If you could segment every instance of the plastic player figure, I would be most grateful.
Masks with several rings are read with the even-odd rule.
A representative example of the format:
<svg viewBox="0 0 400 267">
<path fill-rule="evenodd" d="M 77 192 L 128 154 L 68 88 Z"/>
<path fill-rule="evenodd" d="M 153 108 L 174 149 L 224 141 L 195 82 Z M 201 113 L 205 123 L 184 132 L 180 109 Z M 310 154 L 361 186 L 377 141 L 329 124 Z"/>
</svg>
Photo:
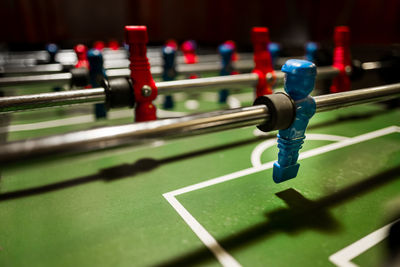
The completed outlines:
<svg viewBox="0 0 400 267">
<path fill-rule="evenodd" d="M 279 58 L 281 50 L 281 46 L 278 43 L 272 42 L 268 44 L 268 50 L 270 53 L 272 62 L 272 66 L 276 66 L 277 64 L 277 59 Z"/>
<path fill-rule="evenodd" d="M 133 89 L 136 103 L 135 112 L 135 118 L 136 122 L 149 121 L 157 119 L 156 112 L 156 108 L 153 102 L 157 96 L 158 91 L 150 71 L 150 65 L 146 54 L 147 50 L 146 45 L 148 41 L 147 26 L 125 26 L 125 41 L 129 46 L 129 55 L 131 75 L 130 76 L 133 82 Z"/>
<path fill-rule="evenodd" d="M 314 42 L 309 42 L 306 44 L 305 51 L 306 49 L 306 54 L 305 56 L 306 60 L 311 62 L 316 63 L 316 60 L 318 48 L 318 44 Z"/>
<path fill-rule="evenodd" d="M 269 32 L 268 28 L 264 27 L 252 27 L 251 37 L 254 51 L 254 57 L 255 67 L 252 72 L 257 74 L 259 77 L 258 82 L 256 86 L 256 95 L 257 97 L 273 93 L 272 88 L 276 80 L 276 78 L 273 67 L 270 53 L 267 48 L 269 44 Z M 267 79 L 267 75 L 269 76 Z"/>
<path fill-rule="evenodd" d="M 100 51 L 102 51 L 105 47 L 105 43 L 102 41 L 96 41 L 95 43 L 94 41 L 93 48 Z"/>
<path fill-rule="evenodd" d="M 229 40 L 224 43 L 226 45 L 227 45 L 231 46 L 233 50 L 232 59 L 233 62 L 235 62 L 239 60 L 239 56 L 237 52 L 236 45 L 236 44 L 233 40 Z"/>
<path fill-rule="evenodd" d="M 57 53 L 58 53 L 59 49 L 57 45 L 53 43 L 51 43 L 46 45 L 46 51 L 48 52 L 49 56 L 49 63 L 56 63 L 56 62 L 55 58 Z"/>
<path fill-rule="evenodd" d="M 196 54 L 197 46 L 196 42 L 193 40 L 188 40 L 183 43 L 182 42 L 181 49 L 182 51 L 184 56 L 184 60 L 186 64 L 194 64 L 198 63 L 198 58 Z M 189 75 L 190 80 L 191 79 L 194 79 L 199 77 L 197 74 L 193 73 Z"/>
<path fill-rule="evenodd" d="M 273 178 L 276 183 L 279 183 L 296 177 L 300 165 L 297 162 L 301 147 L 305 138 L 305 131 L 310 118 L 315 114 L 316 106 L 314 99 L 309 95 L 313 89 L 316 75 L 316 66 L 311 62 L 303 60 L 288 60 L 282 68 L 282 70 L 286 75 L 286 79 L 284 89 L 294 101 L 296 106 L 296 113 L 295 120 L 289 128 L 279 131 L 278 138 L 278 149 L 279 147 L 278 161 L 274 163 L 273 170 Z"/>
<path fill-rule="evenodd" d="M 349 27 L 345 26 L 339 26 L 335 28 L 334 37 L 335 46 L 334 51 L 333 63 L 333 67 L 337 68 L 340 72 L 333 80 L 330 90 L 331 93 L 335 93 L 339 92 L 348 91 L 351 89 L 351 83 L 349 75 L 352 69 L 352 65 L 350 51 L 350 31 Z"/>
<path fill-rule="evenodd" d="M 163 63 L 163 72 L 162 77 L 164 81 L 170 81 L 175 80 L 177 74 L 175 66 L 175 60 L 176 56 L 177 46 L 176 42 L 173 40 L 169 40 L 166 44 L 162 49 Z M 172 109 L 174 106 L 174 102 L 172 96 L 173 95 L 166 95 L 164 100 L 163 107 L 165 109 Z"/>
<path fill-rule="evenodd" d="M 87 56 L 89 63 L 90 66 L 89 71 L 90 83 L 92 87 L 100 87 L 101 85 L 102 80 L 106 77 L 105 71 L 103 65 L 103 57 L 100 50 L 95 49 L 91 49 L 90 51 L 89 49 Z M 95 113 L 96 119 L 105 118 L 106 118 L 107 114 L 105 104 L 101 103 L 97 103 L 99 104 L 95 104 Z"/>
<path fill-rule="evenodd" d="M 222 62 L 222 67 L 220 72 L 220 76 L 224 76 L 232 74 L 233 70 L 232 63 L 234 48 L 232 45 L 225 43 L 221 45 L 220 45 L 218 49 L 221 56 Z M 228 97 L 229 91 L 226 89 L 222 89 L 224 90 L 219 91 L 219 103 L 224 104 L 222 103 L 226 103 Z"/>
<path fill-rule="evenodd" d="M 84 68 L 89 69 L 89 64 L 87 56 L 87 48 L 86 46 L 82 44 L 79 44 L 74 47 L 74 48 L 77 58 L 77 62 L 75 66 L 75 68 Z"/>
</svg>

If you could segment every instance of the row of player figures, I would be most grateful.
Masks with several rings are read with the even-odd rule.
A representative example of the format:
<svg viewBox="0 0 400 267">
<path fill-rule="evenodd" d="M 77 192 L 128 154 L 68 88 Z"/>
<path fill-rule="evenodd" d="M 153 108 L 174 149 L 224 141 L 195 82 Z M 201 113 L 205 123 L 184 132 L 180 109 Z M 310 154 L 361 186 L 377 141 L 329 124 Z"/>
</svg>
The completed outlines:
<svg viewBox="0 0 400 267">
<path fill-rule="evenodd" d="M 263 111 L 267 116 L 263 123 L 258 128 L 263 131 L 279 130 L 278 139 L 278 147 L 280 151 L 278 155 L 278 160 L 274 165 L 273 177 L 275 182 L 282 182 L 295 177 L 298 171 L 299 166 L 297 162 L 298 154 L 305 137 L 305 131 L 309 120 L 317 110 L 318 104 L 321 108 L 321 100 L 317 103 L 309 94 L 313 90 L 317 71 L 316 65 L 311 62 L 303 60 L 288 60 L 282 68 L 282 72 L 285 73 L 285 90 L 287 94 L 272 94 L 272 88 L 276 78 L 271 61 L 271 56 L 267 49 L 269 38 L 267 28 L 255 27 L 252 31 L 252 39 L 254 46 L 254 54 L 255 66 L 253 73 L 258 76 L 255 107 L 264 105 Z M 129 46 L 131 78 L 135 105 L 135 118 L 137 122 L 147 122 L 156 120 L 156 109 L 153 102 L 157 96 L 157 87 L 150 71 L 150 66 L 146 54 L 146 45 L 148 41 L 147 30 L 146 26 L 125 26 L 125 40 Z M 338 74 L 334 79 L 331 88 L 337 91 L 349 89 L 349 68 L 351 68 L 350 55 L 348 50 L 349 32 L 346 27 L 338 27 L 335 33 L 335 42 L 340 45 L 335 50 L 336 60 L 333 67 L 337 68 Z M 20 152 L 24 157 L 33 149 L 38 146 L 47 146 L 48 142 L 40 139 L 34 144 L 19 141 L 6 144 L 2 147 L 0 156 L 3 160 L 15 157 Z M 104 78 L 105 74 L 102 64 L 103 59 L 100 50 L 91 50 L 87 53 L 90 64 L 91 82 L 92 86 L 100 86 L 99 78 Z M 227 59 L 232 62 L 233 48 L 229 43 L 223 45 L 220 49 L 229 51 Z M 393 95 L 398 95 L 400 91 L 400 84 L 385 89 Z M 348 97 L 353 100 L 359 101 L 359 94 L 348 95 L 342 95 L 342 99 Z M 79 145 L 81 138 L 75 142 L 76 137 L 71 139 L 63 138 Z M 170 44 L 164 48 L 171 51 L 175 48 L 174 44 Z M 138 124 L 139 132 L 146 128 L 146 124 Z M 338 98 L 334 97 L 330 105 L 335 106 Z M 168 123 L 157 126 L 165 130 Z M 223 69 L 229 75 L 232 69 Z M 374 99 L 378 96 L 373 93 L 369 93 Z M 245 109 L 244 113 L 252 113 Z M 48 146 L 44 151 L 49 152 Z M 65 148 L 64 144 L 59 145 Z M 43 152 L 43 147 L 39 151 Z M 49 142 L 53 144 L 58 142 Z"/>
<path fill-rule="evenodd" d="M 254 47 L 254 66 L 253 73 L 256 73 L 259 77 L 257 85 L 257 96 L 268 94 L 272 94 L 272 88 L 276 79 L 273 60 L 276 59 L 279 51 L 278 45 L 269 42 L 269 33 L 267 28 L 261 27 L 255 27 L 252 31 L 252 40 Z M 89 73 L 90 86 L 86 85 L 85 82 L 79 82 L 86 87 L 99 87 L 103 78 L 107 77 L 112 78 L 105 70 L 103 64 L 103 59 L 100 49 L 92 49 L 88 52 L 86 47 L 82 45 L 76 45 L 75 50 L 78 59 L 75 65 L 75 71 L 87 69 Z M 337 27 L 335 30 L 335 57 L 340 59 L 335 61 L 334 67 L 339 70 L 340 80 L 348 80 L 349 69 L 351 68 L 349 42 L 349 29 L 346 27 Z M 218 48 L 222 59 L 220 71 L 221 77 L 238 73 L 233 64 L 234 61 L 238 59 L 234 42 L 228 40 Z M 177 44 L 173 41 L 169 41 L 162 49 L 163 62 L 164 62 L 162 75 L 163 81 L 171 81 L 175 79 L 177 74 L 175 65 L 177 48 Z M 193 41 L 189 41 L 182 44 L 187 64 L 194 64 L 198 61 L 196 53 L 196 45 Z M 318 47 L 314 44 L 310 44 L 306 58 L 312 62 L 315 58 L 315 53 Z M 98 104 L 95 109 L 97 118 L 102 118 L 106 116 L 106 110 L 104 105 Z M 173 101 L 171 96 L 167 96 L 163 105 L 164 109 L 171 109 L 173 106 Z M 228 90 L 220 90 L 219 103 L 225 103 L 228 96 Z M 341 85 L 341 90 L 345 91 L 349 89 L 349 82 L 335 82 Z M 338 91 L 334 81 L 332 88 L 332 92 Z M 189 77 L 194 78 L 199 76 L 193 72 Z M 22 82 L 26 81 L 27 77 L 23 77 Z M 15 80 L 19 77 L 12 77 L 11 80 Z M 37 81 L 44 82 L 43 78 Z M 141 98 L 135 95 L 136 100 Z M 0 83 L 8 78 L 3 78 Z M 49 75 L 44 78 L 48 79 Z M 271 77 L 267 78 L 268 74 Z"/>
<path fill-rule="evenodd" d="M 257 96 L 268 94 L 272 93 L 272 88 L 278 77 L 283 78 L 282 74 L 274 71 L 272 60 L 274 58 L 267 48 L 271 46 L 269 42 L 268 28 L 256 27 L 252 31 L 252 39 L 254 47 L 254 65 L 253 74 L 257 76 L 256 85 Z M 352 69 L 354 74 L 354 69 L 351 65 L 349 43 L 349 29 L 344 26 L 335 28 L 335 36 L 334 65 L 327 72 L 332 72 L 332 76 L 336 76 L 331 86 L 331 92 L 346 91 L 350 89 L 350 80 L 349 75 Z M 80 79 L 85 81 L 80 85 L 95 88 L 101 86 L 101 80 L 105 77 L 112 78 L 114 77 L 104 70 L 102 54 L 99 49 L 93 49 L 88 52 L 88 58 L 85 46 L 77 46 L 76 49 L 79 59 L 74 70 L 82 70 L 89 73 L 91 85 L 87 85 L 85 79 Z M 236 58 L 234 42 L 229 41 L 219 47 L 222 57 L 222 67 L 219 74 L 228 78 L 218 82 L 222 89 L 225 81 L 231 86 L 232 75 L 237 73 L 234 69 L 232 63 Z M 164 66 L 162 76 L 165 81 L 171 81 L 175 79 L 176 75 L 175 62 L 177 46 L 175 42 L 169 41 L 163 48 Z M 192 86 L 201 87 L 210 86 L 209 80 L 201 79 L 194 83 L 182 82 Z M 96 114 L 98 118 L 105 117 L 106 111 L 103 105 L 96 105 Z M 227 89 L 220 92 L 220 101 L 222 104 L 226 100 L 228 93 Z M 171 108 L 173 104 L 171 97 L 167 96 L 164 104 L 164 108 Z M 188 42 L 184 50 L 189 51 L 195 51 L 193 42 Z M 42 78 L 36 80 L 40 82 L 53 81 L 49 75 Z M 196 62 L 196 55 L 192 53 L 188 61 L 192 63 Z M 247 76 L 247 82 L 251 85 L 254 80 L 254 76 Z M 132 72 L 128 69 L 126 75 L 133 74 L 137 71 L 132 69 Z M 135 91 L 136 104 L 140 98 Z M 0 85 L 6 78 L 0 78 Z M 150 77 L 155 73 L 145 73 Z M 144 92 L 149 92 L 153 91 L 148 88 Z M 316 46 L 313 45 L 312 50 L 316 51 Z M 20 82 L 26 81 L 26 75 Z M 6 111 L 2 105 L 0 111 Z M 11 79 L 20 79 L 17 77 L 11 77 Z M 89 69 L 88 61 L 92 65 Z M 149 96 L 154 97 L 152 92 Z M 35 78 L 40 76 L 29 76 Z M 128 105 L 133 107 L 134 103 Z M 147 55 L 141 56 L 144 59 Z M 160 82 L 159 87 L 163 87 Z M 100 94 L 104 94 L 101 89 Z"/>
</svg>

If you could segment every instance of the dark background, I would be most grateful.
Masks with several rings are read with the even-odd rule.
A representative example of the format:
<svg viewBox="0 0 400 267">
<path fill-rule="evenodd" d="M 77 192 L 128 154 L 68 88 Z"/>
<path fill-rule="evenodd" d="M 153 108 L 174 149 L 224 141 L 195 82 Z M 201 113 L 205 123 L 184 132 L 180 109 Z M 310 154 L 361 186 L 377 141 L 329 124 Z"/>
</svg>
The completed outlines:
<svg viewBox="0 0 400 267">
<path fill-rule="evenodd" d="M 336 25 L 347 25 L 351 27 L 353 44 L 390 44 L 400 42 L 400 0 L 351 0 L 347 1 L 287 0 L 274 1 L 250 0 L 246 1 L 210 0 L 197 1 L 185 0 L 21 0 L 0 0 L 0 7 L 0 43 L 11 49 L 25 49 L 33 47 L 39 47 L 48 42 L 54 42 L 64 47 L 70 47 L 81 42 L 90 45 L 96 40 L 106 41 L 113 39 L 123 42 L 123 25 L 147 25 L 151 44 L 161 44 L 171 37 L 180 42 L 187 39 L 193 39 L 203 46 L 215 46 L 228 39 L 235 40 L 239 46 L 250 46 L 250 30 L 252 26 L 269 26 L 272 41 L 279 42 L 286 45 L 303 46 L 306 41 L 331 42 L 333 30 Z"/>
</svg>

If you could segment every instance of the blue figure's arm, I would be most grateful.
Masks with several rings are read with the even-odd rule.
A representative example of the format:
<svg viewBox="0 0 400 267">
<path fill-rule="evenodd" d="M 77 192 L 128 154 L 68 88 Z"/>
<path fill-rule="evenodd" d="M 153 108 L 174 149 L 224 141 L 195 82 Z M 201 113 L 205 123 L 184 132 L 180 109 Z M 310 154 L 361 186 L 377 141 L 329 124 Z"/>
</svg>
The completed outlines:
<svg viewBox="0 0 400 267">
<path fill-rule="evenodd" d="M 299 167 L 297 159 L 305 137 L 305 133 L 309 120 L 314 114 L 316 110 L 316 105 L 314 99 L 308 94 L 313 90 L 316 73 L 316 66 L 310 62 L 302 60 L 288 60 L 281 70 L 286 73 L 285 90 L 294 101 L 296 106 L 296 113 L 295 120 L 289 128 L 279 131 L 278 138 L 278 149 L 279 147 L 278 161 L 274 163 L 273 172 L 273 178 L 276 183 L 281 182 L 296 177 Z"/>
</svg>

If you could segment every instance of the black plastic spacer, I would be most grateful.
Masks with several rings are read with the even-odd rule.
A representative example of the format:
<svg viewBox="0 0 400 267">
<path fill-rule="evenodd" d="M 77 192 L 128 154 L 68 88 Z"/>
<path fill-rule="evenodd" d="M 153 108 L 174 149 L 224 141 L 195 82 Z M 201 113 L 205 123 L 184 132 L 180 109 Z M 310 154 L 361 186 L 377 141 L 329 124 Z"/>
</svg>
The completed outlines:
<svg viewBox="0 0 400 267">
<path fill-rule="evenodd" d="M 71 86 L 83 87 L 88 85 L 89 83 L 89 70 L 85 68 L 74 68 L 70 70 L 71 76 L 72 74 L 71 81 Z"/>
<path fill-rule="evenodd" d="M 263 105 L 267 106 L 269 113 L 269 118 L 267 122 L 256 127 L 263 132 L 269 132 L 269 131 L 285 129 L 289 127 L 293 122 L 295 118 L 296 112 L 296 107 L 294 101 L 288 95 L 284 93 L 279 92 L 277 93 L 258 97 L 254 102 L 253 105 Z"/>
<path fill-rule="evenodd" d="M 106 105 L 108 109 L 112 108 L 127 107 L 133 108 L 135 104 L 135 99 L 134 94 L 133 87 L 129 78 L 116 78 L 111 80 L 104 79 L 102 83 L 105 89 L 106 97 Z"/>
</svg>

